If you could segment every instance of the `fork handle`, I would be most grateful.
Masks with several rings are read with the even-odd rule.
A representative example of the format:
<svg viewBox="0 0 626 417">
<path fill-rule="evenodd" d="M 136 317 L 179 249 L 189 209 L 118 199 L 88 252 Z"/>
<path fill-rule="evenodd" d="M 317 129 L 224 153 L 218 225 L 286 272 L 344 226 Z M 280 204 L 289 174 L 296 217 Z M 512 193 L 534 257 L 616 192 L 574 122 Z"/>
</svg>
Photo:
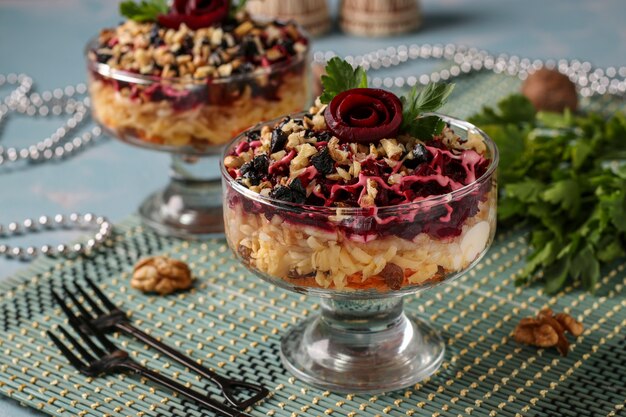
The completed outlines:
<svg viewBox="0 0 626 417">
<path fill-rule="evenodd" d="M 199 364 L 192 359 L 144 332 L 129 323 L 120 322 L 115 325 L 117 329 L 136 338 L 144 343 L 184 365 L 200 375 L 210 380 L 218 386 L 222 392 L 223 396 L 234 406 L 240 409 L 244 409 L 253 404 L 266 397 L 269 393 L 268 389 L 261 385 L 227 378 Z M 244 401 L 239 401 L 236 397 L 235 388 L 242 388 L 255 393 L 252 396 Z"/>
<path fill-rule="evenodd" d="M 118 367 L 134 372 L 156 383 L 190 399 L 202 405 L 219 415 L 227 417 L 253 417 L 240 410 L 228 406 L 210 398 L 167 377 L 151 370 L 133 361 L 126 361 L 118 365 Z"/>
</svg>

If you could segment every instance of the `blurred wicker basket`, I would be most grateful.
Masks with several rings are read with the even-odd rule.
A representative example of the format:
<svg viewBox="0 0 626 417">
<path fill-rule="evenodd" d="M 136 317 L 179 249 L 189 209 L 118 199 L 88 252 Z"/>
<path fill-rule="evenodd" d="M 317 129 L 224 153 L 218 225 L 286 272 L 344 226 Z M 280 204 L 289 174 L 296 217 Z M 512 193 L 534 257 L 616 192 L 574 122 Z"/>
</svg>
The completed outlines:
<svg viewBox="0 0 626 417">
<path fill-rule="evenodd" d="M 418 28 L 422 22 L 421 10 L 418 0 L 342 0 L 340 10 L 340 22 L 342 30 L 347 33 L 365 36 L 386 36 L 399 34 L 409 32 Z"/>
<path fill-rule="evenodd" d="M 276 18 L 284 20 L 294 20 L 300 25 L 312 36 L 318 36 L 327 32 L 331 27 L 331 20 L 326 0 L 249 0 L 246 7 L 251 16 L 262 18 Z"/>
</svg>

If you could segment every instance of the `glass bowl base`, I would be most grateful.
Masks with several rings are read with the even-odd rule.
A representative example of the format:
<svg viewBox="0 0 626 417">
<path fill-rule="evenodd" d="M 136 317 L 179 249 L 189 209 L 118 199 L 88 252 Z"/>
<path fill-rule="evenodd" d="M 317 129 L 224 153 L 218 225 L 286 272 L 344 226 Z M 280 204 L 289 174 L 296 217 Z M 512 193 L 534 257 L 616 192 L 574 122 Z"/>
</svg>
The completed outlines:
<svg viewBox="0 0 626 417">
<path fill-rule="evenodd" d="M 379 300 L 322 300 L 322 315 L 306 320 L 291 328 L 281 340 L 281 356 L 284 366 L 299 379 L 314 386 L 335 392 L 350 393 L 365 392 L 369 393 L 388 392 L 412 385 L 432 375 L 442 363 L 445 350 L 444 342 L 438 332 L 422 320 L 408 316 L 403 311 L 401 298 Z"/>
<path fill-rule="evenodd" d="M 150 228 L 163 235 L 193 240 L 199 240 L 214 237 L 224 233 L 221 189 L 220 180 L 215 181 L 195 182 L 191 184 L 183 184 L 175 181 L 171 183 L 164 189 L 151 194 L 140 206 L 139 213 L 143 223 Z"/>
</svg>

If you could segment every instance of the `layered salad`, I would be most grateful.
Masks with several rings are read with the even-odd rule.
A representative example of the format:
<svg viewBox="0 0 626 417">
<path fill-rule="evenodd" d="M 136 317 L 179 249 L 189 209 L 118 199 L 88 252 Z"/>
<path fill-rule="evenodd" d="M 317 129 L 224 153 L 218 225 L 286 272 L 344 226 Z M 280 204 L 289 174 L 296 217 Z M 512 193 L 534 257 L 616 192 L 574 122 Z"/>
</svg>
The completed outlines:
<svg viewBox="0 0 626 417">
<path fill-rule="evenodd" d="M 223 144 L 252 124 L 304 109 L 309 100 L 308 57 L 308 40 L 295 24 L 275 21 L 257 22 L 226 0 L 175 0 L 170 8 L 164 0 L 144 0 L 140 3 L 124 2 L 119 9 L 128 19 L 115 27 L 102 30 L 98 38 L 89 45 L 87 52 L 91 99 L 95 119 L 118 136 L 128 137 L 163 145 L 200 147 Z"/>
<path fill-rule="evenodd" d="M 408 287 L 437 283 L 466 269 L 482 255 L 491 242 L 495 231 L 497 150 L 491 141 L 471 125 L 434 114 L 423 114 L 441 107 L 453 86 L 432 84 L 401 99 L 389 91 L 368 88 L 364 71 L 338 59 L 332 59 L 326 69 L 328 75 L 322 79 L 325 90 L 308 112 L 290 116 L 245 132 L 227 148 L 223 163 L 225 201 L 224 210 L 226 235 L 230 245 L 248 266 L 264 275 L 301 288 L 308 287 L 349 291 L 356 290 L 397 291 Z"/>
</svg>

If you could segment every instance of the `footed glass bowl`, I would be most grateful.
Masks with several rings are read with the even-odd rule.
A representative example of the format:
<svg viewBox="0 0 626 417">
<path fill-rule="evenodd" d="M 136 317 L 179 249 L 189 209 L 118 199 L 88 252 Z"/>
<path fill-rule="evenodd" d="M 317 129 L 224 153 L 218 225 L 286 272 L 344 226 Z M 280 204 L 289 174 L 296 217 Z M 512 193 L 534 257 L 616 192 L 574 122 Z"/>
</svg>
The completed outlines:
<svg viewBox="0 0 626 417">
<path fill-rule="evenodd" d="M 144 223 L 163 234 L 185 238 L 201 238 L 223 232 L 222 197 L 217 160 L 225 144 L 240 132 L 261 120 L 268 120 L 289 112 L 300 111 L 310 103 L 310 67 L 308 51 L 291 59 L 250 73 L 212 80 L 202 79 L 162 78 L 118 70 L 96 61 L 92 52 L 98 43 L 96 39 L 87 44 L 86 53 L 89 88 L 93 117 L 109 135 L 135 146 L 172 153 L 172 161 L 169 184 L 163 189 L 153 193 L 140 205 L 139 212 Z"/>
<path fill-rule="evenodd" d="M 487 172 L 472 183 L 450 193 L 403 205 L 374 208 L 333 208 L 285 203 L 253 192 L 236 182 L 222 164 L 225 232 L 229 245 L 244 265 L 265 280 L 289 290 L 321 297 L 321 314 L 303 321 L 289 330 L 282 338 L 281 351 L 283 363 L 295 376 L 312 385 L 340 392 L 380 392 L 403 388 L 422 380 L 437 370 L 444 358 L 444 343 L 438 332 L 428 323 L 403 311 L 402 296 L 426 290 L 460 276 L 480 260 L 492 242 L 496 227 L 497 184 L 495 174 L 498 161 L 497 148 L 491 139 L 470 123 L 442 116 L 459 136 L 479 143 L 489 161 Z M 227 156 L 246 136 L 241 134 L 226 149 Z M 276 121 L 256 126 L 274 125 Z"/>
</svg>

